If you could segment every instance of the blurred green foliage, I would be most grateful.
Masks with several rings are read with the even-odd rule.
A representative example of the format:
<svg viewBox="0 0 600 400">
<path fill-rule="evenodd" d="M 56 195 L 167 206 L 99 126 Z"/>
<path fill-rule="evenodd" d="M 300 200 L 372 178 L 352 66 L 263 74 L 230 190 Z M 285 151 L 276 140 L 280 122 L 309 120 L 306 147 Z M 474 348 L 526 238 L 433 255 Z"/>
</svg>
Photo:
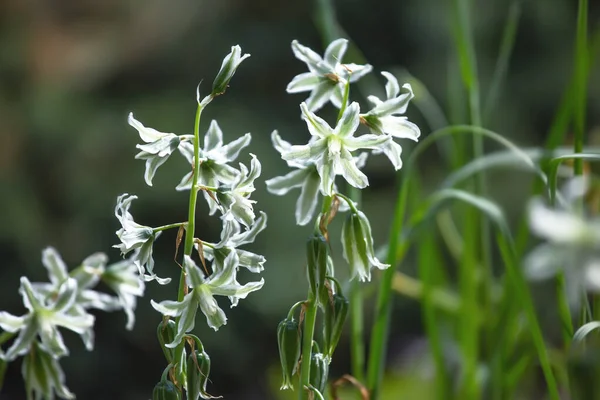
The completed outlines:
<svg viewBox="0 0 600 400">
<path fill-rule="evenodd" d="M 36 1 L 3 0 L 0 4 L 0 261 L 0 308 L 19 315 L 22 305 L 17 290 L 21 274 L 40 281 L 46 277 L 40 261 L 41 250 L 48 245 L 56 247 L 71 266 L 95 251 L 106 251 L 114 261 L 119 258 L 115 235 L 118 225 L 112 213 L 117 195 L 128 191 L 141 197 L 132 210 L 138 222 L 154 226 L 186 219 L 188 194 L 173 191 L 188 166 L 173 160 L 158 171 L 152 189 L 143 182 L 143 162 L 134 159 L 137 134 L 125 121 L 130 110 L 145 124 L 166 132 L 192 133 L 196 84 L 206 93 L 223 57 L 235 43 L 253 55 L 238 71 L 227 94 L 214 102 L 204 115 L 203 131 L 212 119 L 218 119 L 228 141 L 248 131 L 254 136 L 248 151 L 256 154 L 263 164 L 263 179 L 283 174 L 286 167 L 269 143 L 273 128 L 293 143 L 303 142 L 307 136 L 298 105 L 304 95 L 286 95 L 284 86 L 305 67 L 293 57 L 289 44 L 294 38 L 315 49 L 321 48 L 312 2 L 224 1 Z M 267 257 L 264 288 L 228 312 L 229 324 L 216 333 L 200 322 L 196 328 L 213 360 L 211 392 L 232 399 L 277 398 L 271 371 L 278 365 L 275 328 L 289 306 L 302 297 L 307 285 L 304 269 L 304 240 L 311 228 L 294 226 L 294 196 L 278 197 L 267 194 L 264 185 L 257 188 L 258 209 L 268 212 L 269 224 L 252 249 Z M 341 24 L 377 72 L 370 81 L 374 92 L 382 92 L 381 70 L 403 68 L 422 81 L 449 116 L 451 123 L 466 122 L 467 110 L 448 100 L 460 87 L 451 40 L 447 2 L 436 0 L 378 1 L 346 0 L 335 2 Z M 490 113 L 486 125 L 522 146 L 539 145 L 544 139 L 571 72 L 577 2 L 569 0 L 534 0 L 523 3 L 514 49 L 504 85 L 499 89 L 497 105 Z M 82 399 L 147 399 L 165 364 L 153 333 L 161 317 L 149 306 L 149 299 L 160 300 L 173 297 L 173 283 L 165 288 L 151 283 L 138 307 L 136 328 L 127 333 L 124 315 L 97 315 L 96 350 L 88 354 L 74 335 L 66 335 L 72 355 L 62 361 L 69 387 Z M 422 398 L 415 374 L 415 360 L 426 360 L 419 304 L 407 298 L 396 297 L 388 358 L 393 370 L 382 391 L 383 398 L 395 398 L 388 387 L 406 384 L 406 398 Z M 508 11 L 506 0 L 476 2 L 474 29 L 482 94 L 488 91 Z M 396 193 L 394 174 L 384 158 L 371 158 L 366 169 L 372 186 L 363 195 L 364 210 L 371 219 L 376 243 L 385 243 Z M 515 219 L 522 211 L 530 178 L 509 171 L 487 174 L 489 192 Z M 175 234 L 167 233 L 156 243 L 157 273 L 166 277 L 178 267 L 173 261 Z M 424 191 L 439 183 L 448 172 L 438 153 L 432 150 L 421 164 Z M 600 74 L 592 72 L 589 90 L 590 145 L 597 141 L 600 103 Z M 19 362 L 10 365 L 2 399 L 20 399 L 23 395 Z M 201 207 L 197 231 L 208 240 L 218 237 L 221 222 L 205 215 Z M 330 372 L 334 379 L 349 370 L 344 338 Z M 430 129 L 412 105 L 407 113 L 426 136 Z M 597 26 L 600 10 L 596 2 L 590 2 L 590 26 Z M 414 275 L 410 257 L 402 271 Z"/>
</svg>

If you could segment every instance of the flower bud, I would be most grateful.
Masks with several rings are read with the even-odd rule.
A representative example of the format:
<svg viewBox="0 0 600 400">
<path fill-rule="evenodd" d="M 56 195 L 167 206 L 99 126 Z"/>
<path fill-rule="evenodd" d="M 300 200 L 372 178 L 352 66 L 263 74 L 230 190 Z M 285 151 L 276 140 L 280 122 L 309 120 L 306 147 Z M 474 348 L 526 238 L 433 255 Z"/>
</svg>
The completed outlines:
<svg viewBox="0 0 600 400">
<path fill-rule="evenodd" d="M 241 55 L 241 49 L 239 45 L 231 47 L 231 52 L 224 58 L 220 70 L 213 83 L 212 96 L 217 96 L 225 92 L 231 79 L 232 78 L 241 62 L 250 56 L 250 54 Z"/>
<path fill-rule="evenodd" d="M 152 400 L 181 400 L 182 398 L 181 394 L 175 384 L 168 380 L 162 380 L 154 387 Z"/>
<path fill-rule="evenodd" d="M 172 362 L 174 354 L 174 349 L 165 347 L 165 344 L 172 343 L 176 335 L 177 328 L 176 324 L 173 320 L 169 319 L 164 319 L 158 324 L 157 331 L 157 337 L 166 358 L 168 362 Z"/>
<path fill-rule="evenodd" d="M 311 291 L 316 299 L 323 305 L 328 299 L 328 292 L 325 283 L 328 270 L 328 244 L 325 238 L 321 235 L 315 235 L 310 238 L 307 243 L 308 278 Z"/>
<path fill-rule="evenodd" d="M 211 363 L 209 355 L 205 351 L 196 350 L 190 354 L 187 359 L 187 400 L 198 400 L 198 398 L 207 399 L 215 398 L 206 392 L 206 387 L 210 370 Z"/>
<path fill-rule="evenodd" d="M 329 359 L 324 354 L 320 353 L 314 353 L 311 355 L 310 376 L 309 383 L 317 389 L 320 393 L 324 393 L 326 386 L 328 377 Z"/>
<path fill-rule="evenodd" d="M 349 214 L 342 227 L 342 237 L 343 255 L 345 259 L 350 265 L 352 278 L 358 275 L 360 281 L 370 281 L 371 274 L 370 271 L 371 265 L 381 269 L 386 269 L 390 265 L 381 263 L 375 256 L 370 224 L 365 214 L 361 210 L 357 210 Z"/>
<path fill-rule="evenodd" d="M 301 352 L 301 339 L 298 322 L 291 318 L 286 318 L 279 323 L 277 333 L 279 352 L 283 376 L 283 381 L 280 390 L 289 389 L 294 389 L 292 381 L 292 377 L 296 372 Z"/>
<path fill-rule="evenodd" d="M 325 354 L 329 357 L 331 357 L 338 343 L 342 333 L 344 324 L 348 313 L 349 301 L 339 292 L 334 294 L 331 300 L 325 305 L 324 326 Z"/>
</svg>

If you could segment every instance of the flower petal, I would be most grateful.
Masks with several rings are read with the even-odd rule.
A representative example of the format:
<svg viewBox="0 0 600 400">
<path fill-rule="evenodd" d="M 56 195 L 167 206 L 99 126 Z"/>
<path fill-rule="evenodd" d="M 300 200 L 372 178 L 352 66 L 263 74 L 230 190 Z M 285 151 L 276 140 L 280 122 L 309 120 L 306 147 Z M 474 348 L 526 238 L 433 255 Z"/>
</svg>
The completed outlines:
<svg viewBox="0 0 600 400">
<path fill-rule="evenodd" d="M 204 148 L 203 150 L 207 152 L 214 149 L 223 146 L 223 134 L 216 120 L 212 120 L 208 130 L 207 131 L 204 138 Z M 193 144 L 192 146 L 192 155 L 193 153 Z"/>
<path fill-rule="evenodd" d="M 334 133 L 339 136 L 345 138 L 353 136 L 360 122 L 359 117 L 360 108 L 357 102 L 352 102 L 344 111 L 341 118 L 337 124 Z"/>
<path fill-rule="evenodd" d="M 404 138 L 409 139 L 417 142 L 420 135 L 420 131 L 417 125 L 409 121 L 404 117 L 390 116 L 379 117 L 382 125 L 382 129 L 385 133 L 397 138 Z"/>
<path fill-rule="evenodd" d="M 306 101 L 307 106 L 310 111 L 317 111 L 322 108 L 325 103 L 333 96 L 335 91 L 336 85 L 333 81 L 325 79 L 320 82 L 317 86 L 315 86 Z"/>
<path fill-rule="evenodd" d="M 14 333 L 23 328 L 26 323 L 28 319 L 27 316 L 23 316 L 19 317 L 13 315 L 7 312 L 2 311 L 0 314 L 0 328 L 8 332 Z"/>
<path fill-rule="evenodd" d="M 156 130 L 152 128 L 146 127 L 140 122 L 134 118 L 133 113 L 129 113 L 128 120 L 129 125 L 135 128 L 138 132 L 142 140 L 147 143 L 155 142 L 168 134 Z"/>
<path fill-rule="evenodd" d="M 324 62 L 333 67 L 334 66 L 339 63 L 341 63 L 343 57 L 347 49 L 348 41 L 342 38 L 340 38 L 330 43 L 325 51 L 324 58 Z"/>
<path fill-rule="evenodd" d="M 354 151 L 360 149 L 376 149 L 381 148 L 382 145 L 391 139 L 389 136 L 369 134 L 367 134 L 357 137 L 349 137 L 344 139 L 344 147 L 349 151 Z"/>
<path fill-rule="evenodd" d="M 295 216 L 297 224 L 303 226 L 310 222 L 314 214 L 318 201 L 318 194 L 320 183 L 320 179 L 317 170 L 313 168 L 311 168 L 309 173 L 304 180 L 301 191 L 296 204 Z"/>
<path fill-rule="evenodd" d="M 309 168 L 304 169 L 300 169 L 294 170 L 283 176 L 276 177 L 268 180 L 265 182 L 267 186 L 267 190 L 271 193 L 275 195 L 284 195 L 294 188 L 300 187 L 304 184 L 305 180 L 311 172 Z"/>
<path fill-rule="evenodd" d="M 323 75 L 330 72 L 326 67 L 321 64 L 322 58 L 315 52 L 309 48 L 300 44 L 297 40 L 293 40 L 291 46 L 292 46 L 292 50 L 296 58 L 297 58 L 305 63 L 311 72 L 319 75 Z"/>
<path fill-rule="evenodd" d="M 42 251 L 42 263 L 46 268 L 48 272 L 50 281 L 54 284 L 57 285 L 68 279 L 68 272 L 67 267 L 57 250 L 52 247 L 48 247 Z"/>
<path fill-rule="evenodd" d="M 293 78 L 291 82 L 287 85 L 286 90 L 289 93 L 296 93 L 308 91 L 311 91 L 324 79 L 319 76 L 311 72 L 306 72 L 298 75 Z"/>
<path fill-rule="evenodd" d="M 227 162 L 231 162 L 235 160 L 238 156 L 241 150 L 249 145 L 251 141 L 251 133 L 246 133 L 246 134 L 233 141 L 219 149 L 219 151 L 224 157 L 227 161 Z"/>
<path fill-rule="evenodd" d="M 347 150 L 343 150 L 341 155 L 340 160 L 342 175 L 346 180 L 349 183 L 353 186 L 361 189 L 369 185 L 368 180 L 365 174 L 360 171 L 356 166 L 353 158 Z"/>
<path fill-rule="evenodd" d="M 16 339 L 14 341 L 11 346 L 6 352 L 3 357 L 4 360 L 9 361 L 13 360 L 19 356 L 24 354 L 28 352 L 32 343 L 37 335 L 38 329 L 38 325 L 35 318 L 29 316 L 25 318 L 25 323 Z"/>
<path fill-rule="evenodd" d="M 395 76 L 390 73 L 386 71 L 382 71 L 381 74 L 382 75 L 387 79 L 387 82 L 385 86 L 387 99 L 391 99 L 397 97 L 400 92 L 400 87 L 397 80 Z"/>
</svg>

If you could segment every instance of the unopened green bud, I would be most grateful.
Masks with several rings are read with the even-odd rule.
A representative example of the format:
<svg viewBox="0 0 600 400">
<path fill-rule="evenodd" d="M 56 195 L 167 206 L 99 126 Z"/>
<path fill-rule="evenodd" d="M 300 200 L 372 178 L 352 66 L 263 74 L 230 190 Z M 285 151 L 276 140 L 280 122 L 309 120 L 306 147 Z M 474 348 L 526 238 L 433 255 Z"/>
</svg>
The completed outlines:
<svg viewBox="0 0 600 400">
<path fill-rule="evenodd" d="M 301 339 L 298 322 L 291 318 L 286 318 L 279 323 L 277 333 L 279 352 L 283 377 L 283 381 L 280 390 L 290 389 L 295 390 L 291 379 L 296 372 L 301 352 Z"/>
<path fill-rule="evenodd" d="M 241 55 L 241 49 L 239 45 L 231 47 L 231 52 L 224 58 L 220 70 L 213 83 L 212 96 L 217 96 L 225 92 L 231 79 L 232 78 L 241 62 L 250 56 L 250 54 Z"/>
<path fill-rule="evenodd" d="M 349 301 L 339 292 L 333 295 L 331 300 L 325 306 L 324 325 L 325 353 L 328 357 L 332 357 L 334 351 L 338 343 L 342 333 L 344 324 L 348 313 Z"/>
<path fill-rule="evenodd" d="M 166 358 L 169 363 L 173 361 L 174 353 L 174 349 L 168 348 L 164 345 L 174 342 L 173 341 L 176 335 L 177 328 L 176 324 L 173 320 L 169 319 L 162 319 L 157 328 L 157 337 Z"/>
<path fill-rule="evenodd" d="M 309 383 L 317 389 L 320 393 L 324 393 L 326 386 L 328 377 L 329 359 L 328 357 L 321 353 L 314 353 L 311 355 L 310 376 Z"/>
<path fill-rule="evenodd" d="M 370 269 L 372 265 L 380 269 L 386 269 L 390 265 L 381 263 L 375 256 L 373 241 L 370 224 L 365 214 L 361 210 L 356 210 L 349 214 L 342 227 L 342 239 L 343 253 L 344 257 L 350 266 L 352 278 L 358 275 L 360 281 L 369 281 L 371 276 Z"/>
<path fill-rule="evenodd" d="M 324 304 L 328 297 L 328 292 L 325 286 L 326 277 L 328 272 L 328 244 L 325 238 L 321 235 L 315 235 L 310 238 L 307 243 L 308 278 L 311 291 L 316 299 L 322 304 Z"/>
<path fill-rule="evenodd" d="M 210 371 L 211 363 L 209 355 L 205 351 L 196 350 L 190 354 L 187 359 L 187 400 L 209 399 L 216 398 L 207 393 L 206 388 Z"/>
<path fill-rule="evenodd" d="M 154 386 L 153 395 L 153 400 L 181 400 L 182 398 L 181 394 L 175 384 L 168 380 L 162 380 Z"/>
</svg>

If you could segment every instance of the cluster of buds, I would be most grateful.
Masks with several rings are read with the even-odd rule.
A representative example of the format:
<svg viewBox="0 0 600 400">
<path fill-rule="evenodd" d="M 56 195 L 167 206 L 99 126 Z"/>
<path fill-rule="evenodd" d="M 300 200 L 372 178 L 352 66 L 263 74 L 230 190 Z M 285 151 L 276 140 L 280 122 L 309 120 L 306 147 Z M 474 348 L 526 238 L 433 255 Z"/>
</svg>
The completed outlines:
<svg viewBox="0 0 600 400">
<path fill-rule="evenodd" d="M 286 88 L 289 93 L 310 92 L 308 99 L 300 104 L 301 113 L 311 137 L 306 145 L 293 145 L 282 139 L 276 130 L 272 134 L 272 144 L 293 171 L 266 181 L 268 190 L 275 195 L 283 195 L 295 188 L 302 188 L 296 204 L 295 217 L 298 225 L 306 225 L 313 220 L 320 193 L 323 199 L 323 208 L 314 223 L 315 233 L 309 240 L 307 246 L 307 274 L 309 282 L 308 300 L 295 304 L 279 326 L 278 334 L 283 380 L 282 389 L 293 389 L 293 375 L 300 374 L 301 389 L 310 392 L 313 398 L 323 398 L 330 363 L 341 334 L 348 310 L 348 301 L 344 296 L 335 275 L 334 264 L 330 255 L 331 246 L 327 226 L 339 211 L 349 213 L 343 225 L 341 239 L 344 259 L 350 264 L 351 277 L 368 282 L 371 278 L 371 268 L 384 269 L 390 267 L 376 258 L 369 220 L 354 201 L 340 192 L 335 182 L 336 176 L 342 176 L 348 185 L 361 189 L 369 186 L 368 178 L 362 170 L 370 154 L 385 154 L 396 171 L 402 167 L 401 155 L 402 149 L 395 138 L 418 140 L 420 133 L 418 127 L 403 116 L 410 101 L 414 96 L 409 84 L 400 87 L 396 78 L 388 72 L 381 72 L 387 80 L 385 87 L 386 99 L 382 100 L 375 96 L 367 96 L 373 107 L 363 114 L 358 103 L 349 101 L 350 85 L 373 70 L 371 66 L 341 63 L 349 42 L 344 39 L 337 39 L 328 46 L 323 57 L 307 47 L 293 40 L 292 50 L 295 56 L 306 64 L 309 71 L 295 76 Z M 317 308 L 324 312 L 322 353 L 313 338 L 301 338 L 299 321 L 303 321 L 305 332 L 313 333 Z M 340 111 L 334 126 L 314 113 L 329 102 Z M 298 320 L 294 318 L 295 310 L 301 303 L 303 312 Z M 366 127 L 366 133 L 358 134 L 360 125 Z"/>
<path fill-rule="evenodd" d="M 64 342 L 58 327 L 66 328 L 80 335 L 87 349 L 92 351 L 94 344 L 94 316 L 88 312 L 91 308 L 106 311 L 124 310 L 127 316 L 127 329 L 132 329 L 135 321 L 134 312 L 138 297 L 143 295 L 145 287 L 133 260 L 127 259 L 107 266 L 108 258 L 104 253 L 96 253 L 83 260 L 80 265 L 70 271 L 55 248 L 46 248 L 42 253 L 42 263 L 48 272 L 49 282 L 30 282 L 27 277 L 21 277 L 20 293 L 28 313 L 22 316 L 15 316 L 6 312 L 0 312 L 0 327 L 6 332 L 2 336 L 4 341 L 16 336 L 12 344 L 5 352 L 0 349 L 0 358 L 5 362 L 11 362 L 20 356 L 24 357 L 22 371 L 29 397 L 52 399 L 56 395 L 65 399 L 76 398 L 65 385 L 65 377 L 59 363 L 60 358 L 68 355 L 69 351 Z M 99 282 L 103 282 L 115 292 L 116 296 L 101 292 L 93 289 Z"/>
</svg>

